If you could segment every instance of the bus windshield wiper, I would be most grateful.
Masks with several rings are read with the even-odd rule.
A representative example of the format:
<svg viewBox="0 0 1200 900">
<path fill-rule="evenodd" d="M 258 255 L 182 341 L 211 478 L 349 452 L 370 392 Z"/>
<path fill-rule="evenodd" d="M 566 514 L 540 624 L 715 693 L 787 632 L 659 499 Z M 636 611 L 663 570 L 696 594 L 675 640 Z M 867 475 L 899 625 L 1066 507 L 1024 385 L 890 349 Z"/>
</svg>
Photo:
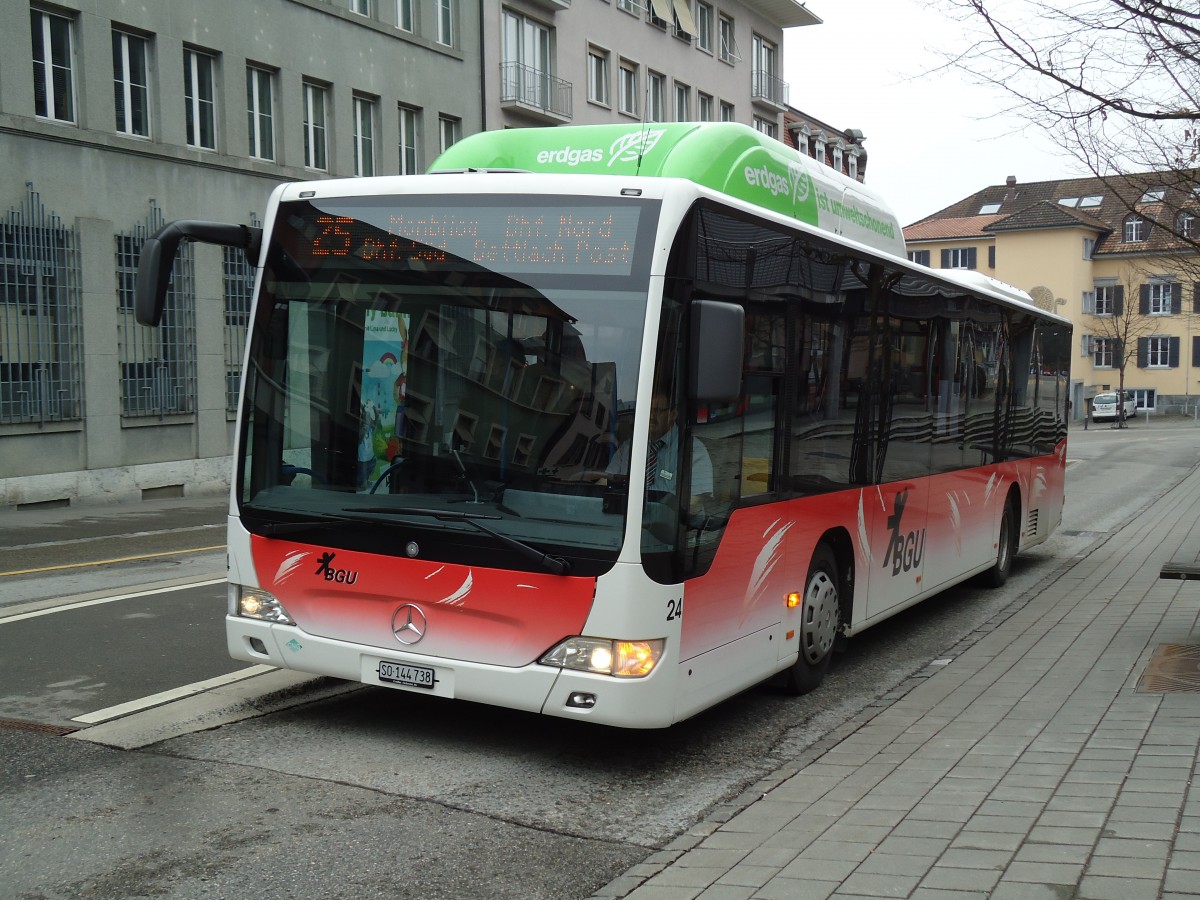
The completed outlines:
<svg viewBox="0 0 1200 900">
<path fill-rule="evenodd" d="M 323 514 L 317 514 L 317 517 L 296 520 L 263 522 L 251 530 L 269 537 L 298 533 L 311 530 L 325 528 L 349 522 L 362 522 L 361 518 L 346 516 Z M 255 517 L 262 514 L 249 509 L 250 517 Z"/>
<path fill-rule="evenodd" d="M 526 558 L 542 566 L 553 574 L 566 575 L 570 573 L 570 563 L 564 558 L 551 556 L 521 541 L 500 533 L 481 523 L 479 519 L 501 520 L 502 516 L 474 513 L 418 508 L 367 507 L 348 509 L 343 511 L 402 516 L 408 515 L 429 517 L 442 521 L 462 522 L 494 538 L 502 544 L 518 552 Z"/>
</svg>

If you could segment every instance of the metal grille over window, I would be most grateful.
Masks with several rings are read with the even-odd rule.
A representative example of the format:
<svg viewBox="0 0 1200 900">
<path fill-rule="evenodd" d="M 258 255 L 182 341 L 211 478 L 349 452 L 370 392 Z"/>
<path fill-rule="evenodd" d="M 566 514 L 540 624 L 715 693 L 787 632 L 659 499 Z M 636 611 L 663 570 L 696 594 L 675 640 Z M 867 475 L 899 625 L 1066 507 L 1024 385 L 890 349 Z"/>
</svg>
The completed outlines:
<svg viewBox="0 0 1200 900">
<path fill-rule="evenodd" d="M 82 334 L 80 316 L 80 272 L 75 231 L 66 228 L 57 216 L 46 211 L 31 183 L 27 184 L 26 200 L 19 209 L 11 209 L 0 223 L 0 424 L 63 422 L 82 418 Z"/>
<path fill-rule="evenodd" d="M 256 270 L 247 259 L 245 253 L 239 248 L 223 247 L 223 267 L 225 322 L 224 331 L 226 386 L 225 399 L 227 412 L 236 412 L 249 317 Z M 257 214 L 251 213 L 250 224 L 254 227 L 262 227 Z"/>
<path fill-rule="evenodd" d="M 116 265 L 118 284 L 118 334 L 122 415 L 132 417 L 195 413 L 197 393 L 195 332 L 194 252 L 189 242 L 181 246 L 173 270 L 160 327 L 152 328 L 137 324 L 134 312 L 135 285 L 138 259 L 145 240 L 163 226 L 164 219 L 161 211 L 152 200 L 149 221 L 137 224 L 133 231 L 116 235 Z"/>
</svg>

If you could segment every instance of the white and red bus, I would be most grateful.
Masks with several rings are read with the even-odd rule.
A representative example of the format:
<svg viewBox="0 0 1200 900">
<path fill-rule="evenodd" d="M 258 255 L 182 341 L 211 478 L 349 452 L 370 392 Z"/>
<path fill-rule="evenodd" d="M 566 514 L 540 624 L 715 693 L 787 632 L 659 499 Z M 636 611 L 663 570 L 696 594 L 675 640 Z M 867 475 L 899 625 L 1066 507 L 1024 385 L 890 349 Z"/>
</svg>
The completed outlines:
<svg viewBox="0 0 1200 900">
<path fill-rule="evenodd" d="M 138 318 L 156 324 L 178 244 L 184 238 L 244 247 L 259 270 L 243 377 L 229 522 L 228 650 L 238 659 L 398 689 L 625 727 L 666 727 L 775 675 L 800 694 L 819 685 L 836 643 L 972 575 L 1004 583 L 1017 550 L 1044 541 L 1062 518 L 1070 325 L 999 282 L 910 264 L 895 217 L 862 186 L 739 124 L 675 124 L 513 130 L 475 135 L 450 148 L 425 175 L 282 184 L 271 196 L 262 229 L 202 222 L 173 222 L 145 244 L 139 276 Z"/>
</svg>

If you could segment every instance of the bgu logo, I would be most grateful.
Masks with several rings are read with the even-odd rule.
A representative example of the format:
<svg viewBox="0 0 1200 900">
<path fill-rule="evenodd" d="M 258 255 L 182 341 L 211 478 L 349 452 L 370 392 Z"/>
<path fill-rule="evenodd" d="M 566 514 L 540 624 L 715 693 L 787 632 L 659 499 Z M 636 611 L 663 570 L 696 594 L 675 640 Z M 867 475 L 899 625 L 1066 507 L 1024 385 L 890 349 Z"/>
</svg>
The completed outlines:
<svg viewBox="0 0 1200 900">
<path fill-rule="evenodd" d="M 325 552 L 318 560 L 318 566 L 314 574 L 323 576 L 324 580 L 351 585 L 356 582 L 358 575 L 357 571 L 336 568 L 331 566 L 336 554 L 332 552 Z"/>
<path fill-rule="evenodd" d="M 901 522 L 908 497 L 908 489 L 897 493 L 894 499 L 893 514 L 887 518 L 887 525 L 891 532 L 882 568 L 887 569 L 890 563 L 893 576 L 920 566 L 926 534 L 926 530 L 903 532 Z"/>
</svg>

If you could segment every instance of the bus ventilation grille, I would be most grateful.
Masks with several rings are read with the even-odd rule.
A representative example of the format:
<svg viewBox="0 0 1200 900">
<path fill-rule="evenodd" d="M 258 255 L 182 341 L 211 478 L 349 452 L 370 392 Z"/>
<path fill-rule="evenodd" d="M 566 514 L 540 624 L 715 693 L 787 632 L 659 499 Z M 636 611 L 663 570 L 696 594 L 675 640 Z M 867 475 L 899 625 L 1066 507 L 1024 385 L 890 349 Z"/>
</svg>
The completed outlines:
<svg viewBox="0 0 1200 900">
<path fill-rule="evenodd" d="M 1030 510 L 1027 517 L 1026 534 L 1032 536 L 1037 534 L 1039 521 L 1039 509 L 1035 508 Z"/>
</svg>

